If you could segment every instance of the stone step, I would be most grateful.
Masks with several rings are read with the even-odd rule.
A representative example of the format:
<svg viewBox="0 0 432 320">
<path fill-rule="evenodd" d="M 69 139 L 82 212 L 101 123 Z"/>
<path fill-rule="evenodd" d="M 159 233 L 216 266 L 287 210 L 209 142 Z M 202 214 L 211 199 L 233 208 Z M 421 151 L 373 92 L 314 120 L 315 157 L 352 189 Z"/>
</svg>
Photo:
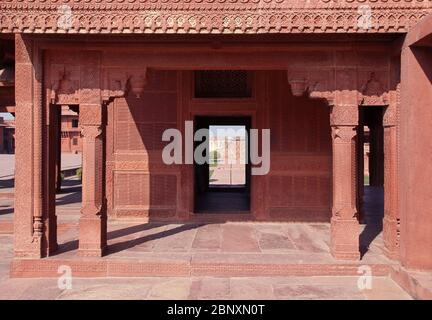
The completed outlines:
<svg viewBox="0 0 432 320">
<path fill-rule="evenodd" d="M 10 276 L 14 278 L 55 278 L 59 277 L 58 271 L 60 266 L 70 266 L 73 277 L 147 277 L 170 276 L 174 277 L 183 276 L 244 277 L 279 276 L 358 276 L 361 263 L 272 263 L 268 261 L 260 263 L 236 262 L 214 261 L 206 262 L 190 259 L 151 259 L 135 260 L 108 258 L 78 258 L 58 259 L 53 258 L 39 259 L 16 259 L 12 261 Z M 371 264 L 370 268 L 373 276 L 389 276 L 392 266 L 387 264 Z"/>
</svg>

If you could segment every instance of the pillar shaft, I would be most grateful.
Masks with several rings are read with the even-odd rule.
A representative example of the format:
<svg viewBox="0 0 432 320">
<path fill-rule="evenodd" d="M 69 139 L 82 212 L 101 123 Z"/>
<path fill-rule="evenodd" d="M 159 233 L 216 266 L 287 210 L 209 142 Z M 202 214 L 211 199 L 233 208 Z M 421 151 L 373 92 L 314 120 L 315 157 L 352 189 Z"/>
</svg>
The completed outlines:
<svg viewBox="0 0 432 320">
<path fill-rule="evenodd" d="M 79 254 L 85 256 L 103 256 L 107 243 L 107 221 L 106 212 L 104 154 L 105 142 L 105 131 L 103 111 L 104 106 L 96 105 L 80 105 L 80 120 L 82 128 L 83 146 L 82 203 L 81 215 L 79 225 Z"/>
</svg>

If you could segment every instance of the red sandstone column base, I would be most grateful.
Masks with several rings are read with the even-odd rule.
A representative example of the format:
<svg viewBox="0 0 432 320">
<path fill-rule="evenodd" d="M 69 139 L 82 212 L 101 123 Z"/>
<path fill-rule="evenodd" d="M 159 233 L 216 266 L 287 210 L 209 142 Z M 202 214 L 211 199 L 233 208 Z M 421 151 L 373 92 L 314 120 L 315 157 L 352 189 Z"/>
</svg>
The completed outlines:
<svg viewBox="0 0 432 320">
<path fill-rule="evenodd" d="M 331 218 L 331 253 L 334 258 L 342 260 L 360 260 L 359 241 L 359 231 L 360 227 L 357 219 L 347 219 Z"/>
<path fill-rule="evenodd" d="M 107 222 L 106 218 L 94 217 L 81 217 L 79 223 L 79 244 L 78 255 L 86 257 L 101 257 L 105 254 L 107 246 L 107 242 L 105 230 L 107 230 Z"/>
</svg>

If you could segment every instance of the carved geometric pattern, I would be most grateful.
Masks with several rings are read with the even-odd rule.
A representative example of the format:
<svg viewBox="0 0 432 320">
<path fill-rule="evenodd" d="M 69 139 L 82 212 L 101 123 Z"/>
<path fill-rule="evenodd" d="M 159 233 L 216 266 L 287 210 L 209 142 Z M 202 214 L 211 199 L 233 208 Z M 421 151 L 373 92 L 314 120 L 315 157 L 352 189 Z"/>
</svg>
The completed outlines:
<svg viewBox="0 0 432 320">
<path fill-rule="evenodd" d="M 342 127 L 336 126 L 332 126 L 332 137 L 334 141 L 334 143 L 352 143 L 352 140 L 356 134 L 356 132 L 353 128 L 355 127 L 350 126 L 340 126 Z"/>
<path fill-rule="evenodd" d="M 195 98 L 246 98 L 251 97 L 252 91 L 251 92 L 250 72 L 239 70 L 204 70 L 200 71 L 195 71 Z"/>
<path fill-rule="evenodd" d="M 221 34 L 240 33 L 324 33 L 345 32 L 356 33 L 387 32 L 407 32 L 410 27 L 431 11 L 431 1 L 415 0 L 383 0 L 379 1 L 351 0 L 340 1 L 330 0 L 262 0 L 190 0 L 186 1 L 172 0 L 145 0 L 137 1 L 111 0 L 100 0 L 96 1 L 80 0 L 71 1 L 63 0 L 16 1 L 2 0 L 0 4 L 0 32 L 53 33 L 215 33 Z M 58 8 L 62 4 L 69 5 L 72 13 L 71 28 L 65 30 L 58 27 L 57 22 L 62 18 Z M 358 26 L 361 16 L 360 5 L 368 5 L 371 9 L 371 26 L 368 30 Z"/>
<path fill-rule="evenodd" d="M 333 106 L 331 109 L 330 121 L 331 125 L 357 125 L 358 123 L 358 106 L 354 105 L 352 106 Z"/>
<path fill-rule="evenodd" d="M 99 126 L 84 126 L 81 131 L 82 136 L 91 140 L 92 140 L 99 136 L 102 132 L 102 128 Z"/>
</svg>

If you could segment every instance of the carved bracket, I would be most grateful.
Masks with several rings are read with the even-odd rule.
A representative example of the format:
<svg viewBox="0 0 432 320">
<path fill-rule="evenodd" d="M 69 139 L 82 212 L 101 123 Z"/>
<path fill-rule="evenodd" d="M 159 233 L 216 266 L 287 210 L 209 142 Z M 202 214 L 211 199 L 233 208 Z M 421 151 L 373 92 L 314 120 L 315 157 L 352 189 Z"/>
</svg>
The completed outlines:
<svg viewBox="0 0 432 320">
<path fill-rule="evenodd" d="M 333 77 L 333 71 L 330 69 L 311 70 L 293 69 L 289 69 L 287 72 L 287 79 L 290 86 L 292 94 L 297 97 L 305 96 L 305 95 L 312 99 L 324 99 L 330 107 L 334 104 L 334 93 L 332 81 Z"/>
<path fill-rule="evenodd" d="M 385 106 L 389 104 L 388 94 L 381 83 L 377 78 L 375 72 L 371 72 L 368 81 L 362 86 L 361 91 L 360 105 L 369 106 Z"/>
<path fill-rule="evenodd" d="M 57 70 L 53 70 L 51 78 L 52 79 L 51 86 L 51 93 L 50 97 L 51 103 L 56 104 L 76 104 L 79 102 L 79 98 L 78 94 L 79 90 L 79 72 L 73 67 L 68 68 L 64 66 L 56 66 L 52 67 Z"/>
<path fill-rule="evenodd" d="M 123 97 L 127 94 L 129 90 L 138 98 L 140 98 L 142 94 L 147 83 L 147 68 L 142 69 L 138 71 L 132 70 L 125 70 L 124 68 L 120 70 L 107 70 L 104 77 L 105 79 L 105 83 L 104 88 L 102 92 L 102 99 L 104 103 L 108 103 L 116 98 Z"/>
</svg>

